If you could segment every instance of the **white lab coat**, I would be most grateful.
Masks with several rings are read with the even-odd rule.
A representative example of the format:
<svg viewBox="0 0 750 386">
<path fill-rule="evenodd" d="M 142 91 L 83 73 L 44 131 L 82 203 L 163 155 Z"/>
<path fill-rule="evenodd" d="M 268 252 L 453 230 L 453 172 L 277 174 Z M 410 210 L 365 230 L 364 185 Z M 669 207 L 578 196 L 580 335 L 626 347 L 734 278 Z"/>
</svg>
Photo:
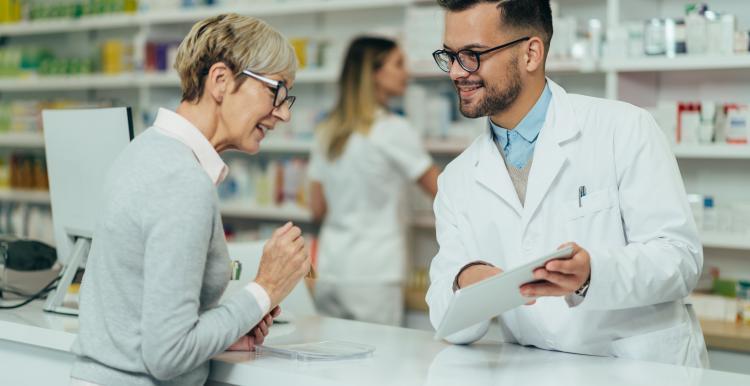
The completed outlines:
<svg viewBox="0 0 750 386">
<path fill-rule="evenodd" d="M 527 187 L 525 206 L 521 205 L 506 168 L 488 130 L 446 168 L 438 179 L 438 195 L 434 205 L 439 251 L 430 268 L 431 285 L 427 297 L 432 325 L 438 327 L 453 294 L 452 283 L 459 269 L 471 261 L 485 260 L 507 270 L 555 249 L 564 242 L 574 241 L 591 254 L 591 283 L 585 299 L 577 296 L 540 298 L 534 306 L 522 306 L 502 314 L 499 319 L 512 341 L 545 349 L 587 354 L 630 358 L 693 366 L 707 366 L 705 345 L 699 325 L 685 299 L 694 287 L 702 269 L 702 246 L 690 211 L 677 165 L 663 134 L 648 112 L 626 103 L 570 94 L 548 79 L 553 98 L 545 122 L 537 141 Z M 470 343 L 482 337 L 488 331 L 488 321 L 451 335 L 447 340 L 454 343 Z M 587 193 L 578 207 L 579 186 L 585 186 Z"/>
<path fill-rule="evenodd" d="M 315 293 L 316 304 L 320 312 L 328 316 L 349 318 L 374 323 L 400 325 L 403 317 L 403 296 L 402 285 L 405 279 L 407 260 L 407 229 L 406 186 L 412 184 L 425 173 L 432 164 L 432 160 L 422 144 L 417 131 L 403 118 L 382 110 L 378 112 L 367 136 L 356 132 L 349 137 L 343 154 L 335 160 L 327 159 L 325 150 L 319 140 L 313 150 L 308 173 L 311 180 L 321 182 L 327 203 L 327 212 L 320 231 L 318 254 L 318 282 Z"/>
<path fill-rule="evenodd" d="M 328 160 L 322 145 L 318 140 L 312 151 L 308 174 L 310 179 L 321 183 L 327 203 L 327 211 L 321 228 L 318 252 L 318 281 L 340 284 L 376 283 L 400 283 L 404 281 L 407 253 L 406 234 L 407 228 L 406 187 L 423 175 L 432 164 L 432 160 L 424 148 L 418 134 L 404 118 L 381 110 L 376 114 L 376 118 L 367 136 L 356 132 L 349 137 L 343 154 L 335 160 Z"/>
</svg>

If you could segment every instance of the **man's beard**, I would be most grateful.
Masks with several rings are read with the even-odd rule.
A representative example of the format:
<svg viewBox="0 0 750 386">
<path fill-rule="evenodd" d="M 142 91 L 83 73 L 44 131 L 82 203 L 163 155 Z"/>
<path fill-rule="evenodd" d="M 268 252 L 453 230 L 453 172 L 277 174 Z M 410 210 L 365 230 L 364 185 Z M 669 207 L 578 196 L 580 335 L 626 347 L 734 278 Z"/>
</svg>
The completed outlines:
<svg viewBox="0 0 750 386">
<path fill-rule="evenodd" d="M 506 74 L 507 86 L 502 89 L 487 86 L 484 81 L 474 82 L 464 82 L 459 84 L 464 85 L 478 85 L 484 87 L 486 95 L 474 108 L 464 104 L 463 100 L 459 97 L 459 107 L 462 114 L 468 118 L 476 118 L 486 116 L 491 116 L 506 110 L 510 105 L 514 103 L 521 91 L 522 87 L 520 76 L 520 72 L 515 65 L 516 61 L 511 61 L 512 65 L 509 66 Z"/>
</svg>

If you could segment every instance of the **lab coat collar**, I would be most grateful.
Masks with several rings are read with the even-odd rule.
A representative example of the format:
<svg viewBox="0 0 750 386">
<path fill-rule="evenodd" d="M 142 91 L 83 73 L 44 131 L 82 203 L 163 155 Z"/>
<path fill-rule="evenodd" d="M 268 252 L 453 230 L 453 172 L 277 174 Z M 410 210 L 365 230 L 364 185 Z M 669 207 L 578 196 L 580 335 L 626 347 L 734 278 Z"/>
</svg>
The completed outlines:
<svg viewBox="0 0 750 386">
<path fill-rule="evenodd" d="M 479 140 L 479 147 L 475 164 L 475 178 L 477 182 L 496 194 L 508 204 L 520 217 L 523 211 L 523 208 L 519 198 L 502 157 L 497 147 L 494 143 L 491 127 L 484 131 Z"/>
<path fill-rule="evenodd" d="M 547 118 L 544 123 L 551 121 L 551 115 L 554 114 L 554 125 L 553 129 L 558 144 L 561 144 L 576 137 L 580 131 L 580 127 L 577 122 L 574 112 L 567 93 L 563 88 L 548 78 L 547 83 L 552 93 L 552 103 L 547 112 Z"/>
<path fill-rule="evenodd" d="M 580 130 L 576 122 L 573 110 L 565 90 L 551 80 L 546 79 L 552 93 L 552 100 L 535 148 L 533 161 L 528 179 L 525 203 L 525 207 L 521 204 L 505 165 L 493 141 L 490 127 L 480 136 L 475 164 L 475 179 L 500 197 L 522 217 L 524 228 L 528 223 L 560 171 L 563 167 L 567 158 L 560 146 L 566 142 L 576 138 Z"/>
</svg>

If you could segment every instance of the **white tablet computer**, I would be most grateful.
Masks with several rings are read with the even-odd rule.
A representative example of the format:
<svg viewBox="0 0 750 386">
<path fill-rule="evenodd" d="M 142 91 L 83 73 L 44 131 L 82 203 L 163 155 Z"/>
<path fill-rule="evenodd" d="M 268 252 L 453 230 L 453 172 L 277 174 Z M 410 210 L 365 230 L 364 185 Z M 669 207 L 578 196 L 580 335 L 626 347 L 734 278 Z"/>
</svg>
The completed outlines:
<svg viewBox="0 0 750 386">
<path fill-rule="evenodd" d="M 522 296 L 519 289 L 521 285 L 534 281 L 533 272 L 536 268 L 543 267 L 549 260 L 570 258 L 573 251 L 572 247 L 565 248 L 535 259 L 520 266 L 456 291 L 442 320 L 436 332 L 435 338 L 440 339 L 466 328 L 489 319 L 506 311 L 524 304 L 531 300 Z"/>
</svg>

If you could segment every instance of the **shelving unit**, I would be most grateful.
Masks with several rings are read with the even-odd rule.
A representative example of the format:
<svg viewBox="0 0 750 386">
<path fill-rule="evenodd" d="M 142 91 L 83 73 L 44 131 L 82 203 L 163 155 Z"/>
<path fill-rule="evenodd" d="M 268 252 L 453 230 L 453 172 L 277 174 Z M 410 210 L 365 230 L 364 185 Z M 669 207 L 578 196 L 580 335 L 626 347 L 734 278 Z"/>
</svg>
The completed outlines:
<svg viewBox="0 0 750 386">
<path fill-rule="evenodd" d="M 8 189 L 0 189 L 0 201 L 8 201 L 20 203 L 48 205 L 50 201 L 49 191 Z"/>
<path fill-rule="evenodd" d="M 750 353 L 750 325 L 727 322 L 723 321 L 709 320 L 700 320 L 701 325 L 706 343 L 709 348 L 727 350 L 739 352 Z"/>
<path fill-rule="evenodd" d="M 750 235 L 744 234 L 734 234 L 722 232 L 703 232 L 701 236 L 703 244 L 705 248 L 726 249 L 730 249 L 750 251 Z"/>
<path fill-rule="evenodd" d="M 312 221 L 312 216 L 309 209 L 303 208 L 296 206 L 288 205 L 277 207 L 262 207 L 249 205 L 241 202 L 228 202 L 221 205 L 221 211 L 223 216 L 233 218 L 256 219 L 260 219 L 282 221 L 295 221 L 308 223 Z"/>
<path fill-rule="evenodd" d="M 750 54 L 717 56 L 639 57 L 580 61 L 552 59 L 547 63 L 548 74 L 570 91 L 628 101 L 642 107 L 652 107 L 658 99 L 721 100 L 728 98 L 750 101 Z M 345 39 L 354 30 L 368 31 L 377 29 L 367 21 L 374 15 L 394 15 L 414 5 L 435 4 L 424 0 L 337 0 L 315 1 L 274 4 L 252 4 L 231 8 L 203 7 L 190 10 L 162 10 L 126 15 L 108 15 L 69 20 L 49 20 L 0 26 L 0 38 L 47 39 L 88 31 L 92 34 L 112 34 L 120 30 L 129 36 L 164 27 L 185 26 L 205 17 L 225 12 L 233 12 L 275 20 L 289 16 L 293 23 L 276 25 L 288 36 L 307 36 L 309 29 L 321 27 L 325 35 Z M 166 94 L 174 94 L 180 83 L 176 74 L 168 72 L 123 74 L 112 76 L 95 74 L 70 77 L 39 77 L 24 79 L 0 78 L 0 95 L 42 95 L 47 92 L 73 92 L 95 98 L 108 92 L 138 108 L 151 105 Z M 708 192 L 716 186 L 720 197 L 730 186 L 748 188 L 748 176 L 742 165 L 750 159 L 750 146 L 710 145 L 678 145 L 673 148 L 689 191 Z M 609 0 L 560 0 L 561 9 L 582 19 L 596 17 L 604 21 L 607 28 L 620 25 L 627 21 L 658 17 L 675 16 L 674 10 L 682 7 L 684 0 L 639 1 Z M 321 105 L 338 77 L 337 58 L 328 58 L 331 68 L 305 69 L 296 74 L 295 93 L 302 92 L 298 105 L 310 100 Z M 306 209 L 293 207 L 255 207 L 240 203 L 224 203 L 221 210 L 226 219 L 310 222 L 312 217 Z M 306 156 L 312 142 L 287 139 L 275 132 L 262 145 L 261 154 Z M 750 237 L 705 233 L 702 237 L 705 247 L 716 250 L 750 251 Z M 0 148 L 41 149 L 44 143 L 41 135 L 1 134 Z M 428 140 L 425 147 L 435 156 L 452 157 L 464 150 L 471 140 Z M 48 192 L 0 191 L 0 200 L 49 204 Z M 426 83 L 449 82 L 447 75 L 433 66 L 412 69 L 412 77 Z M 434 216 L 417 212 L 411 219 L 422 237 L 434 237 Z M 744 19 L 750 9 L 745 1 L 736 0 L 736 13 Z M 402 20 L 395 17 L 386 21 L 387 27 L 399 26 Z M 695 74 L 708 77 L 702 84 L 696 84 Z"/>
<path fill-rule="evenodd" d="M 733 159 L 746 160 L 750 160 L 750 145 L 732 145 L 716 144 L 714 145 L 678 145 L 673 147 L 673 152 L 677 158 L 690 159 L 720 159 L 729 160 Z"/>
<path fill-rule="evenodd" d="M 733 55 L 683 55 L 672 58 L 661 56 L 630 58 L 625 58 L 606 60 L 601 61 L 600 69 L 604 71 L 611 71 L 624 73 L 635 72 L 655 72 L 678 71 L 715 70 L 740 69 L 750 69 L 750 54 L 737 54 Z"/>
<path fill-rule="evenodd" d="M 69 90 L 95 90 L 118 89 L 129 89 L 155 87 L 180 87 L 180 81 L 178 75 L 172 72 L 164 73 L 131 73 L 111 75 L 105 74 L 93 74 L 69 76 L 33 76 L 25 78 L 0 78 L 0 91 L 7 92 L 50 91 Z M 295 80 L 295 84 L 316 83 L 327 83 L 334 82 L 338 76 L 337 71 L 329 69 L 305 69 L 299 71 Z"/>
<path fill-rule="evenodd" d="M 4 133 L 0 135 L 0 148 L 29 149 L 38 149 L 44 147 L 44 139 L 42 135 L 38 133 Z"/>
<path fill-rule="evenodd" d="M 122 14 L 113 14 L 97 16 L 89 16 L 73 20 L 66 19 L 62 20 L 55 19 L 0 25 L 0 36 L 19 36 L 49 34 L 91 30 L 106 30 L 128 28 L 145 27 L 155 25 L 192 23 L 202 19 L 224 13 L 235 13 L 260 17 L 312 14 L 396 7 L 402 7 L 415 3 L 415 0 L 374 0 L 355 2 L 344 0 L 329 0 L 324 2 L 311 1 L 307 2 L 296 2 L 273 4 L 258 4 L 227 8 L 211 6 L 196 7 L 191 9 L 167 10 L 155 9 L 144 13 Z"/>
<path fill-rule="evenodd" d="M 308 140 L 282 139 L 274 139 L 272 138 L 268 140 L 261 143 L 261 153 L 274 153 L 297 154 L 307 154 L 310 152 L 312 145 L 312 141 Z M 273 137 L 273 134 L 270 135 Z"/>
<path fill-rule="evenodd" d="M 588 61 L 571 59 L 566 60 L 554 59 L 549 59 L 546 64 L 546 72 L 554 74 L 596 73 L 604 74 L 604 72 L 597 62 L 592 60 Z M 428 66 L 430 67 L 410 69 L 410 76 L 416 79 L 437 79 L 444 78 L 448 79 L 448 74 L 433 65 Z"/>
</svg>

